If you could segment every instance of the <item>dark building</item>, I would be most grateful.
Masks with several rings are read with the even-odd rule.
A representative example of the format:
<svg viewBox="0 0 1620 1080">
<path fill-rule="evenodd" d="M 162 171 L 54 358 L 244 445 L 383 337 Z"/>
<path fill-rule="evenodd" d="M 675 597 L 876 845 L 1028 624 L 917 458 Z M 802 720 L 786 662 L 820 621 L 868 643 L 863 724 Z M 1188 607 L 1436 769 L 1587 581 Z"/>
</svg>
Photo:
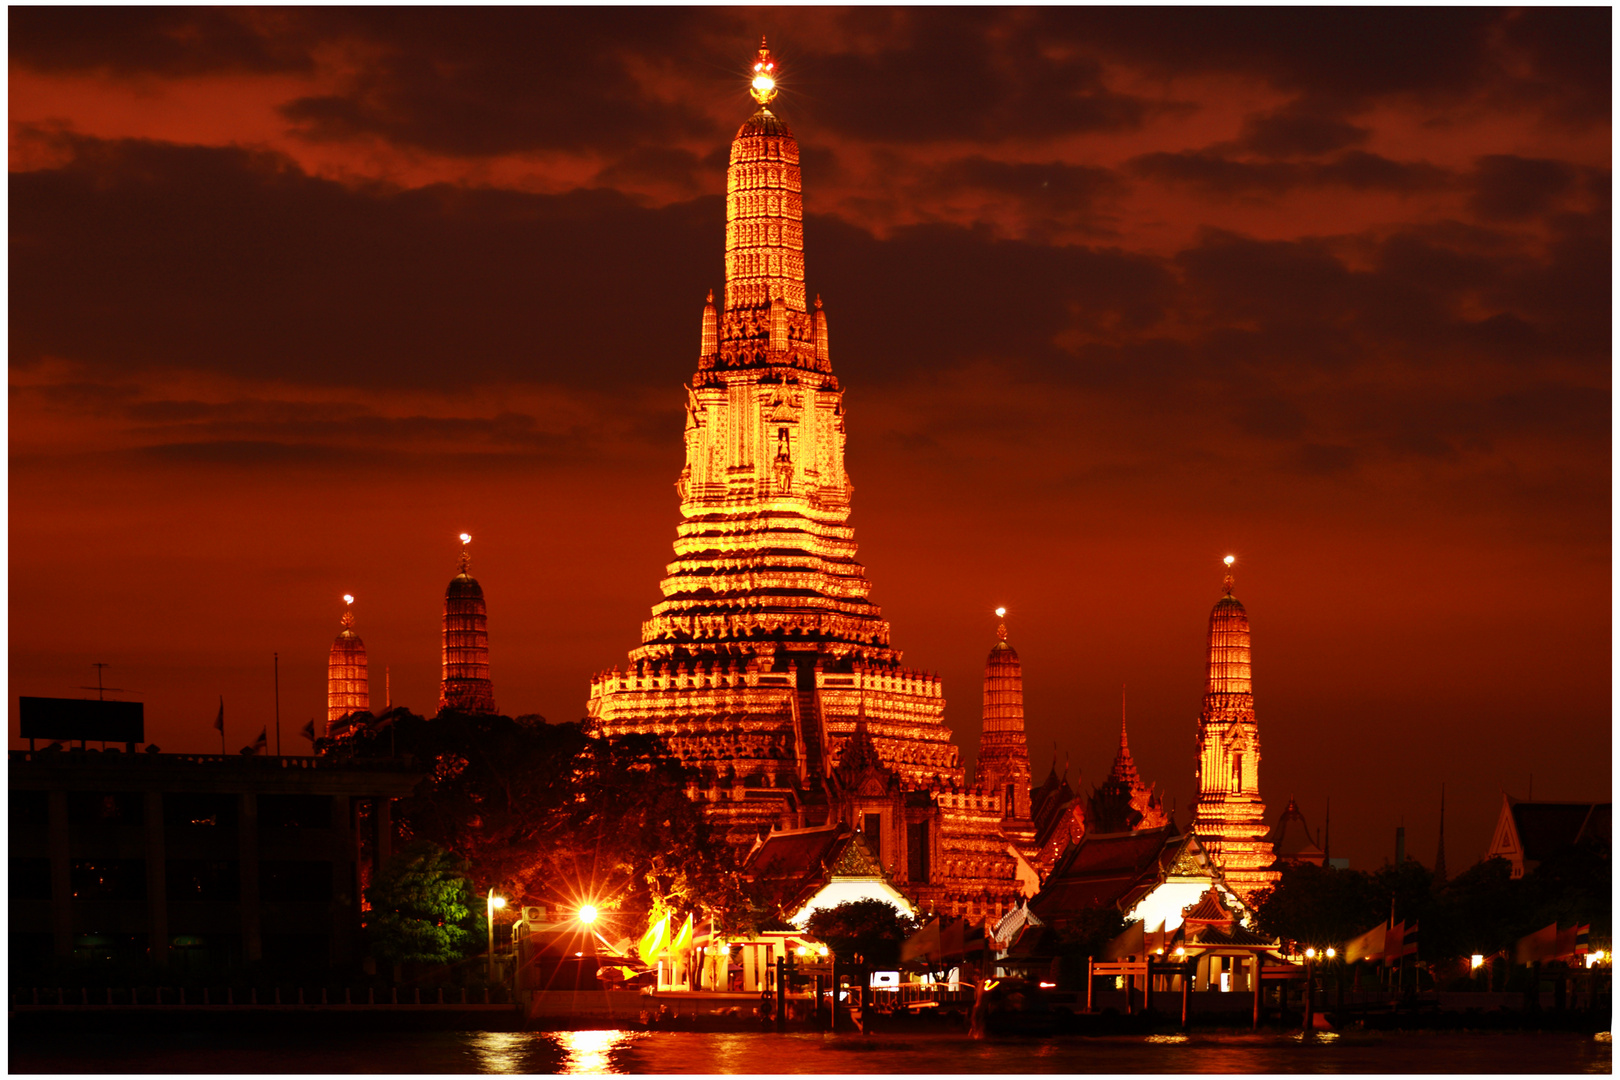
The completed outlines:
<svg viewBox="0 0 1620 1080">
<path fill-rule="evenodd" d="M 391 846 L 391 800 L 409 794 L 421 775 L 397 761 L 335 763 L 311 757 L 181 755 L 49 749 L 9 754 L 10 949 L 13 980 L 62 961 L 99 961 L 126 968 L 158 967 L 182 974 L 217 974 L 245 966 L 316 969 L 348 967 L 359 962 L 360 870 L 387 859 Z"/>
<path fill-rule="evenodd" d="M 1532 871 L 1552 852 L 1588 839 L 1611 841 L 1612 804 L 1584 802 L 1534 802 L 1517 799 L 1504 793 L 1501 810 L 1486 857 L 1501 857 L 1509 861 L 1514 879 Z"/>
</svg>

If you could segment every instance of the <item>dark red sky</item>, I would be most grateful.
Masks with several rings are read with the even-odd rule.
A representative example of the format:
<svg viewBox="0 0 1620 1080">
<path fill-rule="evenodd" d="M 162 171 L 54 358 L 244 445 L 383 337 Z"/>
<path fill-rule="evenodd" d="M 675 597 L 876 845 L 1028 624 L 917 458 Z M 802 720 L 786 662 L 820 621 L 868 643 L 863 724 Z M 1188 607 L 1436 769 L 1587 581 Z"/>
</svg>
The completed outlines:
<svg viewBox="0 0 1620 1080">
<path fill-rule="evenodd" d="M 209 751 L 221 693 L 233 752 L 272 717 L 271 652 L 280 651 L 283 742 L 324 705 L 324 664 L 344 591 L 353 591 L 380 701 L 386 664 L 396 704 L 435 707 L 440 600 L 465 528 L 489 599 L 496 698 L 505 711 L 578 719 L 591 672 L 622 662 L 656 593 L 674 533 L 684 382 L 695 368 L 703 293 L 722 284 L 724 162 L 731 134 L 751 110 L 742 75 L 762 31 L 784 65 L 779 109 L 803 147 L 809 287 L 826 298 L 834 367 L 845 383 L 861 555 L 908 663 L 942 672 L 957 742 L 972 755 L 997 603 L 1025 663 L 1030 740 L 1039 776 L 1059 744 L 1088 782 L 1107 773 L 1124 682 L 1141 772 L 1187 806 L 1207 616 L 1229 551 L 1254 625 L 1263 791 L 1274 815 L 1293 793 L 1314 826 L 1332 797 L 1335 853 L 1375 866 L 1404 816 L 1411 851 L 1432 860 L 1440 783 L 1448 784 L 1448 861 L 1456 869 L 1481 854 L 1504 788 L 1554 799 L 1610 797 L 1610 12 L 1421 10 L 205 10 L 10 9 L 10 666 L 12 698 L 77 693 L 97 662 L 146 704 L 150 736 L 167 750 Z"/>
</svg>

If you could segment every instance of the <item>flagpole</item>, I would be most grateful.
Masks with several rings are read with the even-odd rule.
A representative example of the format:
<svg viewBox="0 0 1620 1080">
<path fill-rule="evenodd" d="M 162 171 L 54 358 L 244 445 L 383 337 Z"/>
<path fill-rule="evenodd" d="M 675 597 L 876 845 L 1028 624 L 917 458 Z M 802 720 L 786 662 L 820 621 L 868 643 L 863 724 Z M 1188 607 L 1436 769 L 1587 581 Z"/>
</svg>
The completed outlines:
<svg viewBox="0 0 1620 1080">
<path fill-rule="evenodd" d="M 279 710 L 279 653 L 273 653 L 274 677 L 275 722 L 277 727 L 276 750 L 277 757 L 281 756 L 281 732 Z"/>
</svg>

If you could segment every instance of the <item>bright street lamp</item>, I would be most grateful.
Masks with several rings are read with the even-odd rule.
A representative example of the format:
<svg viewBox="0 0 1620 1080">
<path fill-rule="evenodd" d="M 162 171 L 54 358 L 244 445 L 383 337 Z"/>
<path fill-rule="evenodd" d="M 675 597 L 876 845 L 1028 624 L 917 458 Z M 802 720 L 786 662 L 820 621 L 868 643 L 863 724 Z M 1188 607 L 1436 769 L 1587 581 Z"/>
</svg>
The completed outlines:
<svg viewBox="0 0 1620 1080">
<path fill-rule="evenodd" d="M 589 925 L 595 922 L 598 916 L 598 910 L 594 905 L 586 904 L 579 909 L 577 917 L 582 924 Z"/>
<path fill-rule="evenodd" d="M 486 980 L 492 983 L 494 979 L 494 961 L 493 954 L 494 946 L 493 915 L 495 910 L 506 907 L 506 898 L 496 896 L 492 886 L 487 896 L 486 924 L 488 936 L 488 947 L 486 965 Z"/>
</svg>

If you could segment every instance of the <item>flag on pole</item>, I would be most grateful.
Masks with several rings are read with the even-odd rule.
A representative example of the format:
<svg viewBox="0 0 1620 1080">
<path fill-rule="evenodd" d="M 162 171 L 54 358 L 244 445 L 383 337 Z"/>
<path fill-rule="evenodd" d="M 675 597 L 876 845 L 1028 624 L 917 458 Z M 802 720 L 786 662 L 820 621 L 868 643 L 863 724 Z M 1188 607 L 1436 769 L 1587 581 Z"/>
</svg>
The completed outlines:
<svg viewBox="0 0 1620 1080">
<path fill-rule="evenodd" d="M 1578 946 L 1579 928 L 1576 924 L 1558 931 L 1554 948 L 1554 959 L 1561 959 L 1575 956 Z"/>
<path fill-rule="evenodd" d="M 267 725 L 261 729 L 261 732 L 249 749 L 249 753 L 255 755 L 264 753 L 267 747 Z"/>
<path fill-rule="evenodd" d="M 1420 924 L 1415 922 L 1409 927 L 1404 928 L 1401 956 L 1416 956 L 1419 948 L 1419 928 Z"/>
<path fill-rule="evenodd" d="M 1406 954 L 1404 950 L 1404 941 L 1406 926 L 1403 920 L 1392 924 L 1386 937 L 1384 954 L 1386 961 L 1398 962 Z"/>
<path fill-rule="evenodd" d="M 223 735 L 224 729 L 224 712 L 223 699 L 221 695 L 217 716 L 212 726 Z"/>
<path fill-rule="evenodd" d="M 1345 963 L 1352 963 L 1360 961 L 1380 962 L 1385 954 L 1385 945 L 1388 929 L 1386 924 L 1381 923 L 1368 931 L 1346 943 L 1344 953 Z"/>
<path fill-rule="evenodd" d="M 312 744 L 315 740 L 316 736 L 315 731 L 315 721 L 312 717 L 301 730 L 302 736 Z"/>
<path fill-rule="evenodd" d="M 651 966 L 668 947 L 668 925 L 669 917 L 666 915 L 650 926 L 638 943 L 638 953 L 644 963 Z"/>
<path fill-rule="evenodd" d="M 677 956 L 685 952 L 691 947 L 694 934 L 693 916 L 689 913 L 682 927 L 669 947 L 670 952 Z"/>
<path fill-rule="evenodd" d="M 1514 965 L 1528 964 L 1553 958 L 1557 943 L 1557 924 L 1555 922 L 1522 938 L 1516 944 L 1514 952 Z"/>
<path fill-rule="evenodd" d="M 1578 925 L 1576 929 L 1575 947 L 1574 951 L 1577 956 L 1586 955 L 1589 951 L 1590 924 Z"/>
</svg>

